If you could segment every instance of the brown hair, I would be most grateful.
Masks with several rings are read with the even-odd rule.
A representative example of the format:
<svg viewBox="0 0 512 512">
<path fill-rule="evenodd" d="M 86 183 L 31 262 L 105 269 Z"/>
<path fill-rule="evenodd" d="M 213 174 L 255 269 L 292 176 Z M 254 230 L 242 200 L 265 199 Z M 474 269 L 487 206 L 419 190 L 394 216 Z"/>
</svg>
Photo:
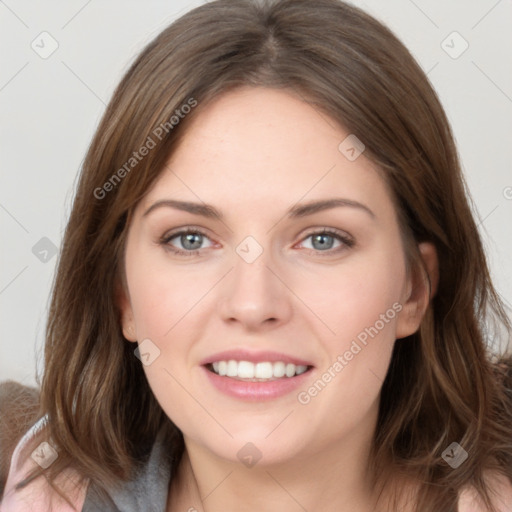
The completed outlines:
<svg viewBox="0 0 512 512">
<path fill-rule="evenodd" d="M 366 146 L 365 155 L 378 165 L 393 192 L 410 266 L 419 265 L 418 242 L 431 241 L 439 256 L 439 285 L 417 333 L 396 342 L 391 363 L 382 391 L 378 423 L 372 453 L 376 481 L 382 481 L 385 475 L 412 475 L 420 484 L 416 511 L 455 510 L 459 490 L 471 484 L 489 501 L 483 472 L 494 469 L 512 481 L 512 440 L 511 357 L 492 362 L 487 341 L 493 335 L 492 320 L 509 334 L 511 326 L 503 305 L 492 284 L 448 120 L 428 79 L 402 43 L 383 25 L 359 9 L 337 0 L 281 0 L 262 2 L 243 0 L 216 0 L 188 12 L 155 38 L 133 63 L 113 95 L 86 156 L 63 243 L 53 290 L 45 347 L 45 368 L 41 389 L 41 414 L 49 414 L 47 433 L 61 450 L 58 459 L 44 473 L 51 482 L 66 466 L 72 466 L 99 489 L 129 478 L 160 430 L 165 429 L 171 454 L 177 461 L 184 450 L 181 434 L 166 416 L 150 390 L 141 365 L 122 334 L 115 292 L 123 285 L 123 253 L 131 212 L 162 172 L 166 162 L 189 123 L 216 96 L 243 85 L 289 89 L 357 136 Z M 458 469 L 451 469 L 440 455 L 455 440 L 471 455 Z M 176 123 L 169 119 L 192 99 L 198 105 Z M 156 144 L 143 158 L 132 161 L 133 153 L 149 143 L 149 137 Z M 155 136 L 156 127 L 165 127 L 161 139 Z"/>
</svg>

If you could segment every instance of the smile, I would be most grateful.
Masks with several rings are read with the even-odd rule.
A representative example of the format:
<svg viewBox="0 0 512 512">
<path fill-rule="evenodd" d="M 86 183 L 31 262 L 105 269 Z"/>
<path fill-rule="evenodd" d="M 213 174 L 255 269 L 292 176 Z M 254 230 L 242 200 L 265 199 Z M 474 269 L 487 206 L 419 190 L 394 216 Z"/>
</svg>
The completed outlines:
<svg viewBox="0 0 512 512">
<path fill-rule="evenodd" d="M 267 361 L 259 362 L 255 363 L 243 360 L 239 361 L 231 359 L 232 360 L 224 360 L 216 361 L 207 365 L 208 369 L 218 375 L 233 378 L 255 382 L 262 382 L 285 378 L 291 378 L 302 374 L 307 371 L 309 367 L 305 365 L 297 365 L 280 361 L 273 362 Z"/>
</svg>

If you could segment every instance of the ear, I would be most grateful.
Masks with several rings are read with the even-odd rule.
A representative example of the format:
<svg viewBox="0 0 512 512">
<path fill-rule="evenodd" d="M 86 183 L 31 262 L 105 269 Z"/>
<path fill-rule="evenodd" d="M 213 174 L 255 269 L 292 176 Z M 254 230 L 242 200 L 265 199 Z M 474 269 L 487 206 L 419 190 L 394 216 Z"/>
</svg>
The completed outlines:
<svg viewBox="0 0 512 512">
<path fill-rule="evenodd" d="M 418 244 L 418 248 L 421 260 L 410 272 L 404 292 L 401 303 L 403 307 L 399 314 L 397 322 L 396 335 L 397 339 L 403 338 L 412 334 L 418 330 L 424 315 L 431 300 L 436 295 L 439 278 L 439 272 L 437 252 L 435 246 L 429 242 L 423 242 Z"/>
<path fill-rule="evenodd" d="M 132 307 L 127 293 L 124 286 L 122 284 L 118 284 L 116 288 L 116 300 L 120 313 L 120 321 L 124 337 L 129 341 L 133 342 L 137 341 L 134 317 Z"/>
</svg>

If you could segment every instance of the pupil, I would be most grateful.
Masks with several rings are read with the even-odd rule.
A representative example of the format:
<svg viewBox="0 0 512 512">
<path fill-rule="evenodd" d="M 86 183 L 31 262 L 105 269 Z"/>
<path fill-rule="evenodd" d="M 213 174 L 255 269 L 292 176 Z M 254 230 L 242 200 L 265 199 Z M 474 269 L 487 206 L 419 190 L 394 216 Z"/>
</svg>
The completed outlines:
<svg viewBox="0 0 512 512">
<path fill-rule="evenodd" d="M 320 244 L 319 248 L 326 248 L 328 249 L 332 247 L 333 239 L 334 238 L 330 235 L 324 234 L 319 234 L 314 236 L 313 246 L 317 240 L 321 243 Z M 325 238 L 329 238 L 331 239 L 331 243 L 325 243 Z"/>
<path fill-rule="evenodd" d="M 182 237 L 182 241 L 183 245 L 186 249 L 190 249 L 193 250 L 199 248 L 201 245 L 201 241 L 202 235 L 198 233 L 190 233 Z M 197 246 L 198 247 L 192 247 L 188 246 L 189 241 L 193 246 L 194 238 L 199 238 L 199 242 Z M 185 243 L 183 243 L 183 239 L 185 240 Z"/>
</svg>

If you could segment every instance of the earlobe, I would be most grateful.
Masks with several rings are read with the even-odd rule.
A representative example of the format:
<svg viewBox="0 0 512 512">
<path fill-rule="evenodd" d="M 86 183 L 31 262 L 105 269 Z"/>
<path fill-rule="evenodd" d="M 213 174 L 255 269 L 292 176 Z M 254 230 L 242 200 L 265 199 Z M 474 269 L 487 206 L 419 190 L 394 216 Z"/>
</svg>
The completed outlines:
<svg viewBox="0 0 512 512">
<path fill-rule="evenodd" d="M 133 323 L 133 322 L 128 321 L 126 323 L 124 319 L 122 319 L 122 326 L 123 334 L 126 339 L 131 342 L 135 342 L 138 340 L 137 339 Z"/>
<path fill-rule="evenodd" d="M 403 308 L 398 318 L 396 328 L 396 339 L 403 338 L 412 334 L 418 330 L 422 320 L 430 302 L 437 292 L 439 277 L 438 261 L 436 248 L 431 242 L 424 242 L 417 245 L 421 259 L 412 271 L 408 278 L 407 287 L 402 304 Z"/>
<path fill-rule="evenodd" d="M 117 303 L 120 313 L 120 319 L 123 335 L 128 341 L 135 342 L 137 341 L 137 338 L 135 328 L 135 324 L 131 304 L 123 287 L 119 285 L 116 290 L 116 299 Z"/>
</svg>

